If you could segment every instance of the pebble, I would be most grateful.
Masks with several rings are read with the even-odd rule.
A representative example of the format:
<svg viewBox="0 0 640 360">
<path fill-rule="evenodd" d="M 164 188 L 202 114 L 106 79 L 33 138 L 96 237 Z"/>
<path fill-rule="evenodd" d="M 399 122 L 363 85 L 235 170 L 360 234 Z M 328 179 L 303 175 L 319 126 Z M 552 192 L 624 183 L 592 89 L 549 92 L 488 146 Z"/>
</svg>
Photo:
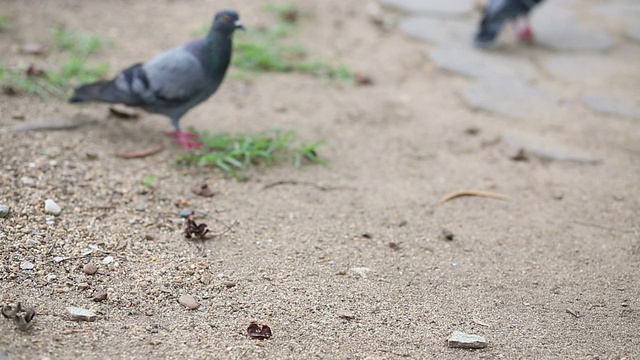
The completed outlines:
<svg viewBox="0 0 640 360">
<path fill-rule="evenodd" d="M 353 319 L 357 316 L 351 311 L 342 309 L 337 311 L 337 315 L 340 319 L 341 318 L 349 320 Z"/>
<path fill-rule="evenodd" d="M 224 286 L 228 288 L 232 288 L 236 286 L 237 284 L 236 282 L 232 281 L 226 281 L 222 283 L 224 284 Z"/>
<path fill-rule="evenodd" d="M 46 200 L 45 201 L 45 212 L 49 214 L 55 215 L 59 215 L 61 213 L 61 209 L 59 205 L 53 200 L 52 199 L 48 199 Z"/>
<path fill-rule="evenodd" d="M 97 317 L 96 314 L 88 310 L 82 308 L 76 307 L 67 307 L 66 309 L 68 314 L 73 321 L 87 321 L 91 322 L 95 321 Z"/>
<path fill-rule="evenodd" d="M 194 297 L 190 295 L 184 294 L 179 297 L 178 302 L 185 307 L 189 309 L 196 309 L 200 306 Z"/>
<path fill-rule="evenodd" d="M 8 216 L 10 210 L 10 206 L 0 205 L 0 218 L 4 218 Z"/>
<path fill-rule="evenodd" d="M 359 275 L 363 278 L 367 278 L 367 274 L 372 271 L 372 269 L 367 267 L 352 267 L 354 268 L 350 268 L 349 271 L 355 273 Z"/>
<path fill-rule="evenodd" d="M 137 204 L 139 205 L 136 205 L 135 210 L 140 212 L 145 210 L 145 206 L 141 204 Z"/>
<path fill-rule="evenodd" d="M 85 282 L 82 282 L 77 284 L 78 288 L 83 290 L 88 289 L 90 285 L 89 284 Z"/>
<path fill-rule="evenodd" d="M 20 268 L 23 270 L 31 270 L 35 268 L 35 264 L 31 262 L 27 261 L 20 263 Z"/>
<path fill-rule="evenodd" d="M 188 209 L 184 209 L 180 211 L 179 215 L 183 218 L 187 218 L 192 215 L 192 211 Z"/>
<path fill-rule="evenodd" d="M 94 297 L 91 299 L 95 302 L 101 302 L 107 299 L 108 295 L 106 291 L 102 290 L 101 290 L 94 293 Z"/>
<path fill-rule="evenodd" d="M 55 263 L 59 263 L 65 260 L 65 258 L 63 257 L 57 256 L 53 258 L 53 259 Z"/>
<path fill-rule="evenodd" d="M 86 274 L 91 275 L 95 274 L 98 270 L 97 266 L 95 264 L 91 263 L 88 263 L 83 266 L 83 272 Z"/>
<path fill-rule="evenodd" d="M 34 179 L 30 177 L 22 177 L 21 180 L 22 184 L 23 184 L 30 187 L 35 187 L 35 179 Z"/>
<path fill-rule="evenodd" d="M 458 331 L 454 331 L 451 335 L 447 341 L 448 347 L 457 348 L 475 349 L 484 348 L 487 346 L 487 342 L 484 337 L 478 335 L 474 335 L 465 333 Z"/>
<path fill-rule="evenodd" d="M 114 260 L 113 256 L 109 256 L 111 255 L 107 256 L 102 260 L 102 263 L 106 265 L 106 264 L 110 264 Z"/>
</svg>

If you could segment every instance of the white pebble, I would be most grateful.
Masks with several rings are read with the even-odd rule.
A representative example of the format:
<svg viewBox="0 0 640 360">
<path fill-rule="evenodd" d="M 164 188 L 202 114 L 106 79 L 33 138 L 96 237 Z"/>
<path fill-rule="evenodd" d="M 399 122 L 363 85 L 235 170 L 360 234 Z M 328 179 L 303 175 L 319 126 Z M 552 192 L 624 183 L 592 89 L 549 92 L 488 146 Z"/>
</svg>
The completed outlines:
<svg viewBox="0 0 640 360">
<path fill-rule="evenodd" d="M 45 212 L 49 214 L 55 215 L 59 215 L 61 213 L 61 209 L 59 205 L 53 200 L 52 199 L 48 199 L 46 200 L 45 201 Z"/>
<path fill-rule="evenodd" d="M 106 257 L 102 260 L 103 265 L 104 264 L 110 264 L 114 260 L 113 256 L 108 256 Z"/>
</svg>

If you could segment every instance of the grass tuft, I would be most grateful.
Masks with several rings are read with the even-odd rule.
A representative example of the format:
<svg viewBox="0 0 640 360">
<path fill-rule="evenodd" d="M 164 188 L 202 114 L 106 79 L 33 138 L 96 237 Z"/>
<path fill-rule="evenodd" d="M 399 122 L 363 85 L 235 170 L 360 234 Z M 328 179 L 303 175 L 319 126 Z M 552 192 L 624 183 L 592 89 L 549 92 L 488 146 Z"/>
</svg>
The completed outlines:
<svg viewBox="0 0 640 360">
<path fill-rule="evenodd" d="M 203 132 L 197 132 L 199 141 L 203 143 L 203 147 L 197 149 L 192 153 L 183 155 L 178 158 L 178 164 L 201 167 L 214 166 L 240 180 L 245 180 L 241 173 L 254 165 L 260 164 L 273 165 L 277 162 L 284 161 L 293 161 L 294 165 L 299 168 L 305 160 L 315 163 L 326 165 L 326 163 L 317 156 L 317 148 L 325 143 L 321 141 L 308 145 L 296 137 L 295 131 L 291 130 L 285 131 L 277 129 L 260 132 L 231 134 L 227 133 L 215 134 L 210 134 Z"/>
<path fill-rule="evenodd" d="M 94 66 L 88 64 L 88 58 L 109 44 L 102 40 L 97 34 L 78 34 L 62 28 L 58 27 L 53 29 L 53 40 L 54 48 L 62 55 L 62 62 L 58 68 L 39 69 L 34 65 L 12 69 L 0 64 L 0 82 L 3 86 L 10 87 L 18 91 L 23 91 L 29 94 L 34 94 L 46 99 L 50 95 L 62 98 L 67 97 L 73 88 L 81 84 L 99 80 L 106 74 L 109 68 L 108 64 L 104 63 Z"/>
</svg>

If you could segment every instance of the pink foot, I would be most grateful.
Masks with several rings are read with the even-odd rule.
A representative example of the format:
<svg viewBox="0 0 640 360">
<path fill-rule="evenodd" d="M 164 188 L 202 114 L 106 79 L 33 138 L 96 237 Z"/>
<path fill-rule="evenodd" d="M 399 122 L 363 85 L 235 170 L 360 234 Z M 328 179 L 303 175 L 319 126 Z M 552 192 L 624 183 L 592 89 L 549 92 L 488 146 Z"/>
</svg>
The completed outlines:
<svg viewBox="0 0 640 360">
<path fill-rule="evenodd" d="M 520 41 L 525 42 L 532 42 L 534 39 L 534 35 L 532 29 L 529 27 L 525 27 L 517 32 L 517 36 Z"/>
<path fill-rule="evenodd" d="M 183 146 L 185 150 L 189 150 L 192 148 L 196 148 L 204 146 L 202 143 L 195 141 L 190 140 L 198 137 L 197 135 L 192 133 L 178 130 L 173 131 L 169 131 L 165 132 L 166 135 L 175 137 L 176 141 Z"/>
</svg>

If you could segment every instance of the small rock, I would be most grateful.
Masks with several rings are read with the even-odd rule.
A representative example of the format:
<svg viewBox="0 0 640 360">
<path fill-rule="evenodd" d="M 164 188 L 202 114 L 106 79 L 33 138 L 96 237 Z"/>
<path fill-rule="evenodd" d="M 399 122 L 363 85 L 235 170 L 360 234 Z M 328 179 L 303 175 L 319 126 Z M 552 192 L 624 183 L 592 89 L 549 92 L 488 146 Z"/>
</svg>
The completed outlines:
<svg viewBox="0 0 640 360">
<path fill-rule="evenodd" d="M 237 284 L 236 282 L 230 281 L 226 281 L 223 283 L 225 287 L 230 288 L 232 288 L 236 286 Z"/>
<path fill-rule="evenodd" d="M 137 206 L 136 204 L 135 210 L 140 212 L 145 210 L 145 209 L 144 205 L 140 204 L 138 204 Z"/>
<path fill-rule="evenodd" d="M 45 201 L 45 212 L 49 214 L 55 215 L 59 215 L 61 213 L 61 209 L 59 205 L 53 200 L 52 199 L 48 199 L 46 200 Z"/>
<path fill-rule="evenodd" d="M 94 275 L 98 270 L 97 266 L 94 264 L 90 262 L 90 263 L 85 264 L 82 269 L 84 273 L 90 275 Z"/>
<path fill-rule="evenodd" d="M 194 297 L 190 295 L 184 294 L 185 295 L 181 295 L 178 301 L 180 304 L 189 309 L 196 309 L 200 306 Z"/>
<path fill-rule="evenodd" d="M 451 335 L 447 342 L 448 347 L 457 348 L 477 349 L 486 347 L 487 343 L 484 337 L 476 335 L 468 334 L 458 331 L 454 331 Z"/>
<path fill-rule="evenodd" d="M 455 237 L 455 236 L 450 230 L 446 229 L 442 229 L 442 236 L 445 240 L 449 241 L 453 241 Z"/>
<path fill-rule="evenodd" d="M 27 261 L 20 263 L 20 268 L 23 270 L 31 270 L 35 268 L 35 264 L 31 262 Z"/>
<path fill-rule="evenodd" d="M 78 288 L 83 290 L 88 289 L 90 285 L 89 284 L 85 282 L 82 282 L 77 284 Z"/>
<path fill-rule="evenodd" d="M 111 255 L 107 256 L 102 260 L 102 263 L 106 265 L 107 264 L 109 264 L 113 262 L 114 260 L 113 256 L 109 256 Z"/>
<path fill-rule="evenodd" d="M 350 320 L 355 318 L 357 316 L 351 311 L 342 309 L 337 311 L 337 316 L 344 319 Z"/>
<path fill-rule="evenodd" d="M 66 259 L 63 257 L 57 256 L 53 258 L 54 262 L 56 263 L 60 263 Z"/>
<path fill-rule="evenodd" d="M 363 278 L 367 278 L 367 274 L 372 271 L 372 269 L 367 267 L 352 267 L 354 268 L 350 268 L 349 271 L 355 273 L 359 275 Z"/>
<path fill-rule="evenodd" d="M 21 180 L 22 184 L 23 184 L 30 187 L 35 187 L 35 179 L 28 177 L 22 177 Z"/>
<path fill-rule="evenodd" d="M 96 314 L 88 310 L 82 308 L 76 307 L 67 307 L 66 309 L 68 314 L 73 321 L 87 321 L 92 322 L 96 320 L 97 316 Z"/>
<path fill-rule="evenodd" d="M 4 205 L 0 205 L 0 218 L 4 218 L 8 216 L 10 209 L 10 207 Z"/>
<path fill-rule="evenodd" d="M 91 299 L 95 302 L 101 302 L 107 299 L 108 296 L 106 291 L 102 290 L 95 292 L 93 298 Z"/>
<path fill-rule="evenodd" d="M 192 211 L 188 209 L 184 209 L 180 211 L 179 215 L 183 218 L 187 218 L 192 215 Z"/>
</svg>

